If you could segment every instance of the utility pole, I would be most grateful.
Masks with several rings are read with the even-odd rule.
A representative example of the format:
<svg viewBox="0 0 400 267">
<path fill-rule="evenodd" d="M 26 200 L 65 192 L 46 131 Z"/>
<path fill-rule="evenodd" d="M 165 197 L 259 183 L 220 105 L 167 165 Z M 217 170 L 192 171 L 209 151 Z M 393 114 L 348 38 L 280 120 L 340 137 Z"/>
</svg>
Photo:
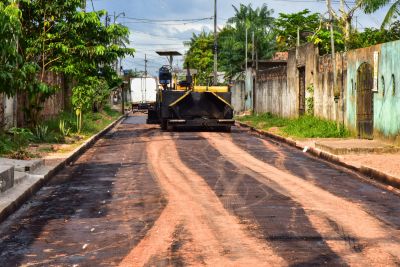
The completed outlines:
<svg viewBox="0 0 400 267">
<path fill-rule="evenodd" d="M 300 27 L 298 27 L 297 30 L 297 44 L 296 42 L 297 46 L 300 46 Z"/>
<path fill-rule="evenodd" d="M 333 79 L 333 83 L 334 89 L 333 87 L 334 95 L 334 100 L 336 104 L 336 118 L 337 126 L 339 129 L 339 119 L 338 112 L 339 114 L 338 106 L 339 94 L 337 88 L 337 83 L 336 62 L 335 48 L 334 39 L 334 34 L 333 25 L 334 19 L 332 7 L 332 0 L 327 0 L 329 14 L 330 20 L 330 26 L 331 44 L 332 60 L 331 58 L 332 63 Z"/>
<path fill-rule="evenodd" d="M 255 40 L 254 31 L 252 31 L 252 65 L 253 69 L 255 65 Z"/>
<path fill-rule="evenodd" d="M 248 53 L 248 30 L 246 25 L 245 34 L 245 43 L 246 41 L 245 46 L 245 74 L 247 80 L 247 75 L 248 59 L 248 55 L 247 57 Z"/>
<path fill-rule="evenodd" d="M 145 77 L 147 77 L 147 65 L 148 61 L 147 58 L 147 54 L 145 54 Z"/>
<path fill-rule="evenodd" d="M 218 72 L 218 49 L 217 30 L 217 0 L 214 0 L 214 75 L 213 84 L 216 85 L 218 84 L 218 76 L 217 78 Z"/>
<path fill-rule="evenodd" d="M 147 73 L 148 75 L 147 70 L 147 62 L 148 62 L 147 58 L 147 54 L 145 54 L 145 72 L 144 87 L 144 100 L 147 101 L 146 96 L 147 98 Z"/>
<path fill-rule="evenodd" d="M 108 27 L 109 26 L 108 22 L 109 24 L 109 17 L 108 12 L 106 12 L 105 21 L 105 26 Z"/>
<path fill-rule="evenodd" d="M 118 73 L 119 75 L 118 66 L 118 60 L 116 60 L 115 63 L 115 70 L 118 76 L 119 76 Z M 113 17 L 113 23 L 115 26 L 116 22 L 116 13 L 114 10 Z M 114 40 L 114 45 L 116 42 L 116 40 Z"/>
<path fill-rule="evenodd" d="M 124 105 L 124 83 L 121 87 L 121 91 L 122 109 L 122 114 L 125 114 Z M 119 65 L 118 59 L 116 59 L 116 61 L 114 63 L 115 70 L 117 75 L 120 76 L 121 76 L 121 73 L 118 65 Z M 116 24 L 116 19 L 117 21 L 118 17 L 122 15 L 125 16 L 125 13 L 123 12 L 117 15 L 116 14 L 114 11 L 113 18 L 113 24 Z M 108 26 L 108 13 L 106 16 L 106 26 Z M 113 42 L 115 45 L 117 42 L 117 40 L 114 39 Z M 122 67 L 122 64 L 121 65 Z"/>
<path fill-rule="evenodd" d="M 333 15 L 332 4 L 331 0 L 327 0 L 328 2 L 329 16 L 330 24 L 330 28 L 331 46 L 331 51 L 332 63 L 333 69 L 332 67 L 333 72 L 334 84 L 334 93 L 336 90 L 337 77 L 336 74 L 336 64 L 335 51 L 334 34 L 333 25 L 334 19 Z"/>
</svg>

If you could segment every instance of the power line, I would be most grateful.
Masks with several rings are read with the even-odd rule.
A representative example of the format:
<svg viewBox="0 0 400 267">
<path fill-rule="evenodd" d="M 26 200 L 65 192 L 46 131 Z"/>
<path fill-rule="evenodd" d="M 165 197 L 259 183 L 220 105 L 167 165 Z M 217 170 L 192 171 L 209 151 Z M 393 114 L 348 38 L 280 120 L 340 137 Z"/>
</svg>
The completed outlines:
<svg viewBox="0 0 400 267">
<path fill-rule="evenodd" d="M 135 45 L 135 41 L 130 40 L 132 46 L 159 46 L 178 46 L 182 45 L 182 46 L 184 45 L 180 43 L 178 44 L 167 44 L 151 43 L 140 43 L 142 44 L 136 43 Z"/>
<path fill-rule="evenodd" d="M 160 20 L 146 19 L 142 19 L 129 17 L 125 17 L 125 19 L 131 20 L 133 21 L 127 21 L 123 23 L 128 24 L 156 24 L 170 26 L 185 25 L 193 23 L 201 22 L 202 21 L 210 20 L 213 18 L 207 17 L 208 18 L 191 19 L 171 20 Z"/>
<path fill-rule="evenodd" d="M 166 26 L 176 26 L 187 25 L 193 23 L 200 22 L 202 21 L 197 21 L 181 23 L 169 23 L 157 22 L 153 22 L 137 21 L 128 21 L 121 24 L 154 24 Z"/>
<path fill-rule="evenodd" d="M 181 38 L 169 36 L 165 36 L 153 34 L 151 34 L 139 31 L 133 30 L 132 34 L 133 33 L 134 34 L 136 33 L 145 35 L 153 37 L 158 37 L 166 39 L 177 40 L 182 41 L 186 41 L 191 38 Z"/>
<path fill-rule="evenodd" d="M 167 20 L 153 19 L 141 18 L 125 17 L 126 19 L 138 21 L 149 22 L 197 22 L 199 21 L 210 20 L 214 18 L 212 17 L 199 18 L 193 19 L 171 19 Z"/>
</svg>

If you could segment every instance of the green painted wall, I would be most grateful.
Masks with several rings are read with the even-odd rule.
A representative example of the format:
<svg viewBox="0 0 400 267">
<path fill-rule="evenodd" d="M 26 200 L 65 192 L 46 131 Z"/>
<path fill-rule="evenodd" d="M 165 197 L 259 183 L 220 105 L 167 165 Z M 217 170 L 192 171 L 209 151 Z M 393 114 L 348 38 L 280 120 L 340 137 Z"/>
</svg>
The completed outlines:
<svg viewBox="0 0 400 267">
<path fill-rule="evenodd" d="M 393 42 L 382 44 L 380 53 L 378 87 L 378 93 L 374 93 L 374 128 L 385 136 L 392 137 L 400 134 L 400 58 L 400 43 L 398 40 L 397 42 Z"/>
<path fill-rule="evenodd" d="M 388 138 L 394 138 L 400 134 L 400 41 L 396 41 L 366 48 L 349 51 L 348 55 L 346 101 L 346 117 L 348 127 L 354 131 L 356 130 L 356 113 L 357 115 L 356 100 L 357 95 L 356 91 L 357 69 L 362 63 L 367 62 L 373 66 L 373 55 L 374 51 L 379 51 L 378 84 L 378 92 L 374 93 L 373 106 L 374 104 L 374 135 L 377 136 L 379 135 Z"/>
</svg>

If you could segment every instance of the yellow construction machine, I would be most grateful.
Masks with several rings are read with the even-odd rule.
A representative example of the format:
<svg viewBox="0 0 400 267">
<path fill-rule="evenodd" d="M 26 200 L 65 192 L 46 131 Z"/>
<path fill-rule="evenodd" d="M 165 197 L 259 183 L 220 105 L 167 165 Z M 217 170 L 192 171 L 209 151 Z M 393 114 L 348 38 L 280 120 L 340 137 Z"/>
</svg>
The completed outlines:
<svg viewBox="0 0 400 267">
<path fill-rule="evenodd" d="M 234 124 L 233 113 L 233 108 L 231 104 L 231 93 L 228 86 L 206 86 L 196 85 L 196 79 L 194 74 L 192 76 L 188 65 L 185 80 L 179 80 L 177 76 L 173 77 L 172 64 L 173 57 L 181 54 L 175 51 L 168 51 L 166 52 L 156 52 L 160 55 L 169 57 L 170 65 L 162 66 L 159 71 L 159 88 L 157 95 L 156 104 L 154 108 L 149 110 L 148 117 L 148 123 L 156 123 L 160 124 L 163 130 L 171 130 L 182 127 L 194 129 L 201 128 L 229 131 Z"/>
</svg>

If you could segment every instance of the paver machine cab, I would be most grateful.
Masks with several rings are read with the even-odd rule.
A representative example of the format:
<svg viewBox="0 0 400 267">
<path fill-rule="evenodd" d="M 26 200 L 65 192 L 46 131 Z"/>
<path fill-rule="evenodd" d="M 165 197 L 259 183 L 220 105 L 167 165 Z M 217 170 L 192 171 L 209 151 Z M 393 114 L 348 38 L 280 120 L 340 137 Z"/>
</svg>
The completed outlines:
<svg viewBox="0 0 400 267">
<path fill-rule="evenodd" d="M 187 68 L 186 79 L 179 81 L 173 78 L 172 67 L 173 56 L 181 55 L 179 52 L 173 51 L 167 52 L 157 52 L 159 55 L 168 56 L 170 65 L 162 66 L 159 70 L 159 88 L 157 93 L 156 104 L 154 108 L 149 110 L 147 122 L 153 124 L 155 123 L 160 124 L 163 130 L 171 130 L 182 127 L 194 129 L 201 128 L 229 131 L 234 124 L 233 115 L 233 108 L 231 104 L 231 93 L 228 86 L 201 86 L 197 85 L 190 72 L 189 65 Z"/>
</svg>

